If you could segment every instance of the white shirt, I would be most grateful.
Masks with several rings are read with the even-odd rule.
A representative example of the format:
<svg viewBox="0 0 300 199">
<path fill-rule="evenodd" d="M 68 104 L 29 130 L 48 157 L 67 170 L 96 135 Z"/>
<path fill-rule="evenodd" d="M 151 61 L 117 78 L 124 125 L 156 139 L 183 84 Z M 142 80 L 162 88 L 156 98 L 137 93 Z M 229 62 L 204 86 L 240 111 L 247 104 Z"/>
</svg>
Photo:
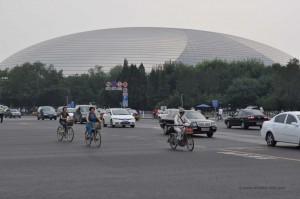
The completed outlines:
<svg viewBox="0 0 300 199">
<path fill-rule="evenodd" d="M 220 108 L 218 111 L 219 115 L 222 115 L 223 113 L 223 109 Z"/>
<path fill-rule="evenodd" d="M 176 115 L 174 119 L 174 124 L 177 125 L 183 125 L 185 123 L 191 123 L 185 116 L 184 114 L 181 118 L 181 120 L 179 115 Z"/>
</svg>

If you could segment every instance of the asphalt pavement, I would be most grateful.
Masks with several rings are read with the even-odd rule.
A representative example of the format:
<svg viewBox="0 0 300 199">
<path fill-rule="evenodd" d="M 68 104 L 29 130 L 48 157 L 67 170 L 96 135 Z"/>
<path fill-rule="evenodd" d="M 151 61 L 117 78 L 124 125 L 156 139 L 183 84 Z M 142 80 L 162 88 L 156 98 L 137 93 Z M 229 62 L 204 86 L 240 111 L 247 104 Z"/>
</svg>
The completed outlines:
<svg viewBox="0 0 300 199">
<path fill-rule="evenodd" d="M 273 198 L 298 198 L 300 193 L 299 184 L 300 149 L 295 145 L 278 143 L 276 147 L 267 147 L 266 142 L 261 138 L 259 129 L 254 127 L 246 130 L 236 127 L 228 130 L 222 122 L 217 122 L 218 129 L 213 138 L 208 138 L 203 135 L 194 136 L 195 150 L 190 153 L 185 146 L 172 150 L 167 142 L 167 137 L 160 128 L 157 120 L 145 119 L 138 122 L 135 128 L 103 128 L 101 132 L 102 138 L 102 146 L 98 148 L 93 144 L 89 147 L 85 145 L 84 136 L 85 124 L 74 124 L 75 136 L 73 142 L 64 141 L 57 141 L 56 130 L 59 124 L 54 120 L 38 120 L 34 117 L 23 117 L 19 119 L 5 119 L 0 126 L 0 199 L 7 199 L 26 198 L 30 199 L 41 198 L 45 199 L 60 198 L 68 199 L 97 198 L 147 199 L 190 198 L 228 199 L 237 198 Z"/>
</svg>

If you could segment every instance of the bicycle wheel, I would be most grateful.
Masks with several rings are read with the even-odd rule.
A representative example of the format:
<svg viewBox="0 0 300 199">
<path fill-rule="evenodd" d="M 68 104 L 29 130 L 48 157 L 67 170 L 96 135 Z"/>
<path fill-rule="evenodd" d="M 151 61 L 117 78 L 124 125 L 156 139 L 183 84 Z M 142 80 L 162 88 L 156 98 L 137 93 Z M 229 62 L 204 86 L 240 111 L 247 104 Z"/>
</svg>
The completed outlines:
<svg viewBox="0 0 300 199">
<path fill-rule="evenodd" d="M 101 145 L 101 135 L 100 130 L 95 130 L 94 136 L 94 140 L 96 147 L 100 147 Z"/>
<path fill-rule="evenodd" d="M 194 142 L 192 137 L 188 136 L 187 139 L 187 148 L 189 151 L 193 151 L 194 147 Z"/>
<path fill-rule="evenodd" d="M 67 138 L 69 142 L 72 142 L 74 137 L 74 132 L 72 127 L 69 127 L 68 130 L 67 134 Z"/>
<path fill-rule="evenodd" d="M 177 144 L 175 143 L 175 139 L 176 139 L 174 135 L 175 134 L 170 134 L 170 145 L 172 149 L 176 149 L 177 148 Z"/>
<path fill-rule="evenodd" d="M 57 138 L 60 142 L 63 138 L 63 133 L 61 133 L 63 128 L 64 127 L 60 126 L 57 128 Z"/>
<path fill-rule="evenodd" d="M 92 139 L 90 137 L 88 137 L 88 132 L 87 131 L 85 132 L 85 141 L 87 146 L 90 146 Z M 88 137 L 88 138 L 87 137 Z"/>
</svg>

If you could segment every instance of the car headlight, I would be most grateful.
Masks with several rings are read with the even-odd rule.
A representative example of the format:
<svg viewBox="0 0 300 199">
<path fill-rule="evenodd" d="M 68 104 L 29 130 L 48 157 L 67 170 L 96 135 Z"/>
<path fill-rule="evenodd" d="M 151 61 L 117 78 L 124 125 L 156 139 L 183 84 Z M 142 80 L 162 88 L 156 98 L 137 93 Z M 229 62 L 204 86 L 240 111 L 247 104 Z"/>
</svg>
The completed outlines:
<svg viewBox="0 0 300 199">
<path fill-rule="evenodd" d="M 212 122 L 211 125 L 212 126 L 216 126 L 216 122 Z"/>
<path fill-rule="evenodd" d="M 44 113 L 44 115 L 48 115 L 48 113 Z"/>
</svg>

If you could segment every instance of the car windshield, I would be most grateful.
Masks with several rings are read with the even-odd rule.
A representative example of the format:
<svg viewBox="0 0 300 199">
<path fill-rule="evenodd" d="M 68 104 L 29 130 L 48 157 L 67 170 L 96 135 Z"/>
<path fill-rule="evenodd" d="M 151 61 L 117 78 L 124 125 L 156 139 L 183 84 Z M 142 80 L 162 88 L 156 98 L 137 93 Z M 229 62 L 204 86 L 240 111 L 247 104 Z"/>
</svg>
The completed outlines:
<svg viewBox="0 0 300 199">
<path fill-rule="evenodd" d="M 50 111 L 55 112 L 54 108 L 52 107 L 43 107 L 43 110 L 46 111 Z"/>
<path fill-rule="evenodd" d="M 75 112 L 75 109 L 73 108 L 67 108 L 67 112 Z"/>
<path fill-rule="evenodd" d="M 196 111 L 186 111 L 185 115 L 187 118 L 188 119 L 206 119 L 200 112 Z"/>
<path fill-rule="evenodd" d="M 263 115 L 263 113 L 259 110 L 252 109 L 248 110 L 247 111 L 245 108 L 244 113 L 246 116 L 257 115 Z"/>
<path fill-rule="evenodd" d="M 112 114 L 115 115 L 130 115 L 128 111 L 125 109 L 119 109 L 117 110 L 112 110 Z"/>
<path fill-rule="evenodd" d="M 137 113 L 137 111 L 133 109 L 128 109 L 127 111 L 130 113 Z"/>
<path fill-rule="evenodd" d="M 300 121 L 300 115 L 297 115 L 297 116 Z"/>
<path fill-rule="evenodd" d="M 89 108 L 91 107 L 88 106 L 81 106 L 80 109 L 81 112 L 89 112 Z"/>
<path fill-rule="evenodd" d="M 18 112 L 18 110 L 16 109 L 12 109 L 9 111 L 14 112 Z"/>
</svg>

